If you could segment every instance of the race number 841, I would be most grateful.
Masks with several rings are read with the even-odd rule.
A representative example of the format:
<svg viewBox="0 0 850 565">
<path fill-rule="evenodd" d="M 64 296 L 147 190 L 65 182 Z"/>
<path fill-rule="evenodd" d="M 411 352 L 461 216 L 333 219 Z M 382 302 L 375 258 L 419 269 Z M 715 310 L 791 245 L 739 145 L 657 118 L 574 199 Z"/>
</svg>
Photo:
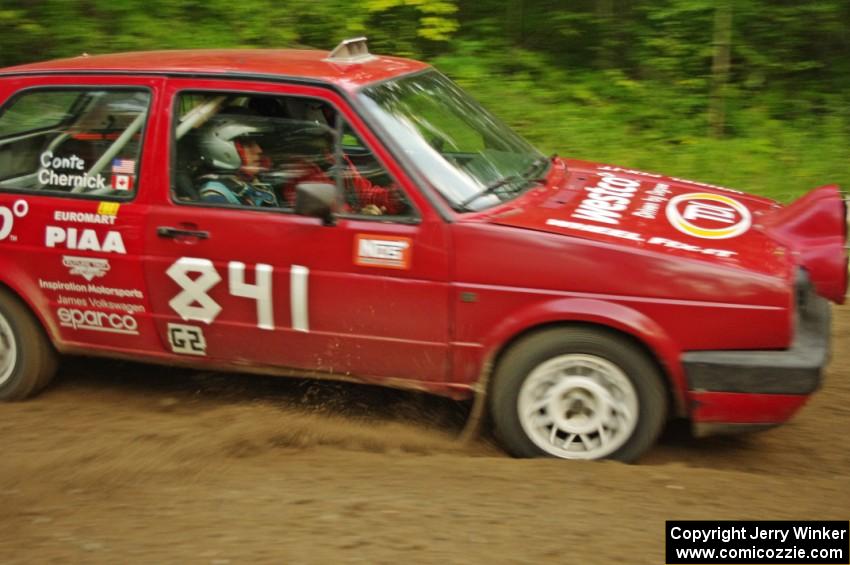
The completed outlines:
<svg viewBox="0 0 850 565">
<path fill-rule="evenodd" d="M 211 325 L 223 309 L 208 293 L 223 280 L 211 260 L 185 257 L 179 259 L 168 268 L 166 273 L 182 290 L 169 301 L 169 306 L 185 321 L 198 321 Z M 254 300 L 256 307 L 257 326 L 262 329 L 273 330 L 275 326 L 274 317 L 272 283 L 273 269 L 271 265 L 259 263 L 255 266 L 255 283 L 251 284 L 245 282 L 246 264 L 232 260 L 228 265 L 228 291 L 233 296 Z M 309 272 L 306 267 L 295 265 L 291 266 L 291 288 L 292 328 L 298 331 L 308 331 L 306 309 L 307 300 L 306 281 Z"/>
</svg>

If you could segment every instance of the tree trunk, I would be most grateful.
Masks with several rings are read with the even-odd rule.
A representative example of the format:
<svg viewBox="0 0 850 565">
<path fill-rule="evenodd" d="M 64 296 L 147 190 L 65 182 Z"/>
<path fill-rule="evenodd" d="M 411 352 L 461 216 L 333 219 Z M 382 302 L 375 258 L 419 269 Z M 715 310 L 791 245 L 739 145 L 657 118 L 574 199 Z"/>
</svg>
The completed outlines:
<svg viewBox="0 0 850 565">
<path fill-rule="evenodd" d="M 505 5 L 506 11 L 506 29 L 510 40 L 517 46 L 523 47 L 525 38 L 524 29 L 524 0 L 508 0 Z"/>
<path fill-rule="evenodd" d="M 614 67 L 614 47 L 616 32 L 619 27 L 618 22 L 614 18 L 614 0 L 596 0 L 595 7 L 595 13 L 599 27 L 599 49 L 597 55 L 597 66 L 601 69 L 609 69 Z"/>
<path fill-rule="evenodd" d="M 729 79 L 732 25 L 732 0 L 718 0 L 715 11 L 713 38 L 713 58 L 711 80 L 711 88 L 709 110 L 709 122 L 710 132 L 713 137 L 719 138 L 723 137 L 726 124 L 726 109 L 727 87 Z"/>
</svg>

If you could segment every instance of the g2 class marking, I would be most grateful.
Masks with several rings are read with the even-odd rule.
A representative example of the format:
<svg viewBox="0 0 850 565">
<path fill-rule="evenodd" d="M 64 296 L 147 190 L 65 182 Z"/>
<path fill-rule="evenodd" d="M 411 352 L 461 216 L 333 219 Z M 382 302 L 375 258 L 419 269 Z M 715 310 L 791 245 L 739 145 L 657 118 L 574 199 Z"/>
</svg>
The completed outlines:
<svg viewBox="0 0 850 565">
<path fill-rule="evenodd" d="M 24 200 L 18 200 L 13 203 L 11 210 L 8 206 L 0 206 L 0 241 L 4 240 L 10 235 L 14 225 L 14 219 L 26 216 L 29 210 L 28 202 Z M 12 240 L 16 239 L 13 236 Z"/>
<path fill-rule="evenodd" d="M 198 356 L 205 356 L 207 344 L 204 336 L 203 329 L 199 327 L 187 325 L 168 323 L 167 328 L 169 343 L 173 352 Z"/>
</svg>

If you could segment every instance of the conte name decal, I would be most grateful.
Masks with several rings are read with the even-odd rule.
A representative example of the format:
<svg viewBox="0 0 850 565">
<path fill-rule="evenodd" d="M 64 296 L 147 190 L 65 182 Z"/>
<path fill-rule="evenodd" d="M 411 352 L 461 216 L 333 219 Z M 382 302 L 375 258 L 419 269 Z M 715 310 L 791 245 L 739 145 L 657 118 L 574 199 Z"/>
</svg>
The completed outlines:
<svg viewBox="0 0 850 565">
<path fill-rule="evenodd" d="M 38 181 L 43 185 L 78 188 L 85 188 L 90 190 L 107 188 L 105 178 L 99 174 L 91 177 L 85 170 L 85 163 L 80 157 L 73 155 L 66 157 L 55 157 L 52 151 L 46 151 L 40 155 L 41 168 L 38 174 Z M 70 170 L 74 173 L 57 173 L 55 169 Z"/>
</svg>

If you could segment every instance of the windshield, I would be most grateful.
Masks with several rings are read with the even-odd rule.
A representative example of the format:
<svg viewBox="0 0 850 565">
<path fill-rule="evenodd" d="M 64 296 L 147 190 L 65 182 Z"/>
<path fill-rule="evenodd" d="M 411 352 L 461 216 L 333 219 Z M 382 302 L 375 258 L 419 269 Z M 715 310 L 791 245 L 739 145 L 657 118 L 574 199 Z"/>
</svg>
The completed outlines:
<svg viewBox="0 0 850 565">
<path fill-rule="evenodd" d="M 384 128 L 412 161 L 422 175 L 458 210 L 479 210 L 512 198 L 528 188 L 548 170 L 549 160 L 532 146 L 485 110 L 446 77 L 435 71 L 428 72 L 384 82 L 361 90 L 360 97 L 369 112 Z"/>
</svg>

